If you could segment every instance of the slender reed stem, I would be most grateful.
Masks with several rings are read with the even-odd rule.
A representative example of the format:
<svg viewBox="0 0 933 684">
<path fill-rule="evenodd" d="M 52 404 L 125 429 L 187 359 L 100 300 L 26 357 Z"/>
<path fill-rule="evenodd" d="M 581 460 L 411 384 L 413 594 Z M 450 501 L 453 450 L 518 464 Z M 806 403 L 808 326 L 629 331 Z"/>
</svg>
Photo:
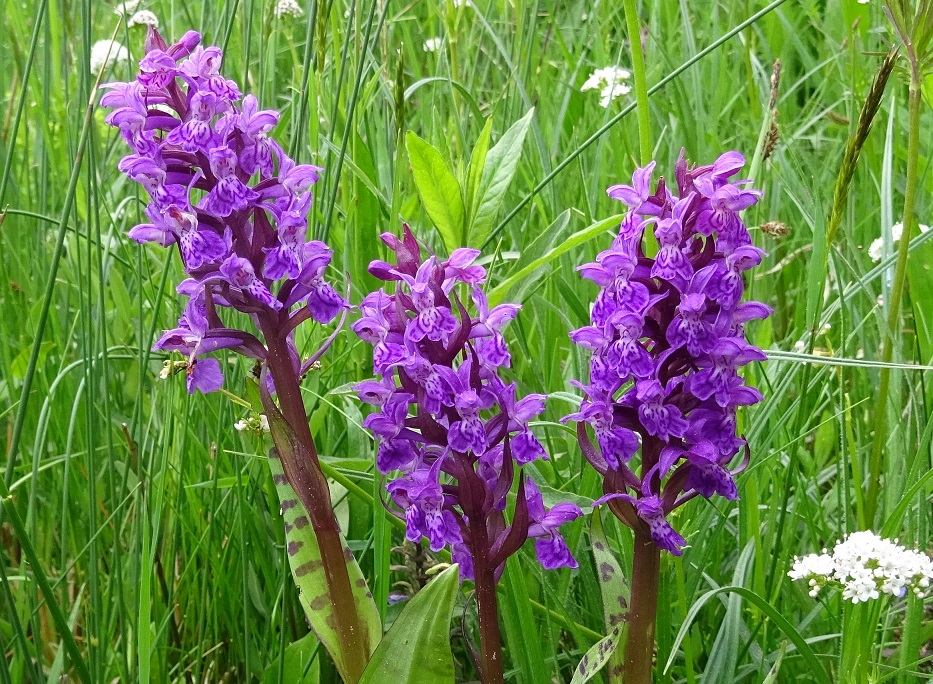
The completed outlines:
<svg viewBox="0 0 933 684">
<path fill-rule="evenodd" d="M 634 530 L 633 565 L 628 635 L 625 654 L 625 671 L 624 680 L 626 684 L 651 684 L 659 585 L 660 563 L 660 549 L 653 541 L 646 526 Z"/>
<path fill-rule="evenodd" d="M 632 68 L 635 89 L 638 120 L 640 164 L 645 166 L 652 160 L 652 139 L 650 127 L 648 92 L 645 64 L 641 37 L 641 33 L 635 0 L 624 0 L 624 8 L 631 52 Z"/>
<path fill-rule="evenodd" d="M 268 362 L 283 415 L 303 448 L 301 454 L 307 458 L 289 464 L 284 448 L 280 451 L 283 467 L 291 485 L 306 509 L 319 546 L 329 592 L 333 602 L 333 610 L 345 664 L 349 669 L 344 674 L 352 684 L 358 681 L 369 659 L 369 649 L 364 640 L 366 632 L 362 625 L 350 582 L 344 548 L 335 516 L 327 480 L 322 471 L 308 422 L 298 380 L 291 363 L 285 336 L 281 335 L 276 316 L 267 315 L 260 317 L 260 326 L 268 347 Z"/>
<path fill-rule="evenodd" d="M 900 307 L 906 284 L 908 251 L 911 236 L 915 229 L 915 205 L 918 176 L 918 164 L 920 149 L 920 119 L 922 99 L 920 74 L 917 68 L 912 68 L 909 90 L 909 123 L 906 182 L 903 217 L 903 237 L 898 243 L 898 251 L 891 297 L 888 307 L 887 327 L 883 332 L 882 362 L 892 362 L 897 336 L 895 332 L 900 320 Z M 871 524 L 877 511 L 883 460 L 883 452 L 887 435 L 887 401 L 891 383 L 891 369 L 883 366 L 880 371 L 879 391 L 877 398 L 874 435 L 869 463 L 869 480 L 866 501 L 866 518 Z"/>
<path fill-rule="evenodd" d="M 474 578 L 479 622 L 481 653 L 480 673 L 482 684 L 504 684 L 504 673 L 501 652 L 501 636 L 499 627 L 496 588 L 495 568 L 489 566 L 488 561 L 489 548 L 485 520 L 477 520 L 471 527 L 474 570 Z"/>
</svg>

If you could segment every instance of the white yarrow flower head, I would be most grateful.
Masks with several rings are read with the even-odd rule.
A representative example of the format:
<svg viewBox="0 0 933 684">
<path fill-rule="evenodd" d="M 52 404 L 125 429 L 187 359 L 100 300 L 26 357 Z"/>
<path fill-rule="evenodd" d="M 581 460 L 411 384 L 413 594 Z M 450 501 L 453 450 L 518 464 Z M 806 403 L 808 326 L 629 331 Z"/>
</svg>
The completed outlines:
<svg viewBox="0 0 933 684">
<path fill-rule="evenodd" d="M 91 48 L 89 61 L 90 71 L 95 74 L 99 72 L 105 65 L 109 67 L 115 64 L 128 61 L 129 54 L 126 48 L 121 44 L 115 41 L 105 40 L 101 40 L 94 43 Z"/>
<path fill-rule="evenodd" d="M 134 13 L 128 21 L 127 26 L 131 27 L 137 25 L 151 26 L 154 28 L 158 28 L 159 24 L 157 16 L 152 11 L 146 10 L 141 10 Z"/>
<path fill-rule="evenodd" d="M 442 44 L 442 39 L 439 37 L 433 37 L 425 41 L 423 48 L 425 52 L 435 52 L 439 50 Z"/>
<path fill-rule="evenodd" d="M 280 19 L 285 17 L 298 18 L 302 16 L 304 12 L 296 0 L 279 0 L 275 7 L 274 13 L 276 18 Z"/>
<path fill-rule="evenodd" d="M 117 4 L 114 8 L 114 14 L 121 16 L 133 13 L 140 4 L 140 0 L 125 0 L 125 1 Z"/>
<path fill-rule="evenodd" d="M 600 90 L 600 105 L 606 109 L 611 101 L 628 93 L 632 90 L 625 82 L 631 77 L 631 73 L 626 69 L 616 66 L 609 66 L 594 71 L 581 87 L 581 91 Z"/>
<path fill-rule="evenodd" d="M 871 259 L 875 262 L 881 261 L 883 253 L 883 237 L 879 237 L 873 241 L 869 247 L 868 252 Z M 897 244 L 903 233 L 903 223 L 897 223 L 891 226 L 891 236 L 893 244 Z M 921 224 L 919 226 L 920 233 L 924 233 L 930 230 L 929 226 Z"/>
<path fill-rule="evenodd" d="M 926 596 L 933 576 L 933 560 L 927 554 L 898 545 L 896 540 L 884 539 L 869 530 L 853 533 L 837 543 L 831 554 L 825 549 L 820 553 L 796 558 L 788 576 L 795 580 L 807 580 L 810 595 L 816 597 L 824 587 L 830 585 L 841 587 L 843 598 L 855 604 L 880 598 L 883 594 L 902 598 L 909 590 L 921 598 Z"/>
</svg>

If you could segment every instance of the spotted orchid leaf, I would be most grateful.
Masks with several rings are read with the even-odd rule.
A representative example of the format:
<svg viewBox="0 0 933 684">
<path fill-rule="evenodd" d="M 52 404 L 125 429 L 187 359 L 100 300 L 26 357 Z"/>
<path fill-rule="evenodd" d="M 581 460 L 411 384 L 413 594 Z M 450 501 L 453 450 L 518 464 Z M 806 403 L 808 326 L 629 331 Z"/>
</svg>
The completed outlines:
<svg viewBox="0 0 933 684">
<path fill-rule="evenodd" d="M 599 667 L 607 666 L 608 682 L 620 681 L 624 662 L 624 656 L 621 650 L 616 647 L 627 626 L 629 589 L 619 564 L 609 545 L 598 510 L 592 516 L 590 536 L 600 589 L 602 595 L 605 627 L 608 637 L 597 644 L 608 643 L 602 647 L 610 649 Z M 595 666 L 596 658 L 590 657 L 581 661 L 580 666 L 587 660 L 587 672 Z M 578 668 L 578 673 L 583 671 Z"/>
<path fill-rule="evenodd" d="M 360 669 L 346 661 L 346 655 L 341 652 L 341 642 L 335 627 L 335 618 L 325 570 L 321 557 L 321 552 L 306 509 L 286 478 L 280 451 L 289 450 L 288 458 L 297 464 L 305 455 L 300 444 L 273 402 L 264 396 L 263 401 L 275 446 L 270 452 L 268 460 L 279 500 L 284 523 L 289 564 L 301 597 L 301 603 L 311 627 L 334 660 L 345 681 L 354 681 L 353 677 L 346 674 Z M 366 652 L 371 654 L 382 637 L 381 620 L 363 574 L 342 534 L 340 540 L 343 548 L 355 604 L 364 633 L 358 636 L 364 641 Z"/>
<path fill-rule="evenodd" d="M 571 684 L 584 684 L 589 681 L 601 670 L 606 666 L 617 652 L 623 629 L 622 625 L 620 625 L 611 631 L 609 635 L 605 637 L 592 646 L 583 657 L 574 672 Z M 610 679 L 611 682 L 621 681 L 621 679 Z"/>
</svg>

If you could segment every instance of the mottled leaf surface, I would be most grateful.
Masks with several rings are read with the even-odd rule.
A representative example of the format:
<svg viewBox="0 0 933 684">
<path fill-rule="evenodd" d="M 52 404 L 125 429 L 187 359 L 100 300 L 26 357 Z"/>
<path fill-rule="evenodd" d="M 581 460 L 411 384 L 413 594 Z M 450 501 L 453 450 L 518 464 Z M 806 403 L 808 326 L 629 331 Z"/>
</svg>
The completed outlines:
<svg viewBox="0 0 933 684">
<path fill-rule="evenodd" d="M 315 633 L 333 658 L 339 670 L 344 670 L 339 656 L 340 641 L 334 626 L 333 602 L 330 597 L 320 551 L 306 510 L 287 481 L 276 449 L 271 449 L 268 459 L 279 499 L 285 526 L 285 533 L 289 562 L 293 577 L 300 593 L 302 607 Z M 368 651 L 372 652 L 380 640 L 382 633 L 380 618 L 358 563 L 341 536 L 350 579 L 361 620 L 368 633 L 362 636 L 369 642 Z"/>
<path fill-rule="evenodd" d="M 620 681 L 624 663 L 624 654 L 622 649 L 616 648 L 620 642 L 621 638 L 627 627 L 629 587 L 618 561 L 612 551 L 602 525 L 599 511 L 595 511 L 592 517 L 590 536 L 600 589 L 602 596 L 605 628 L 612 645 L 602 665 L 608 665 L 609 682 Z M 610 639 L 615 632 L 619 633 L 614 642 Z M 600 645 L 596 644 L 591 651 Z"/>
</svg>

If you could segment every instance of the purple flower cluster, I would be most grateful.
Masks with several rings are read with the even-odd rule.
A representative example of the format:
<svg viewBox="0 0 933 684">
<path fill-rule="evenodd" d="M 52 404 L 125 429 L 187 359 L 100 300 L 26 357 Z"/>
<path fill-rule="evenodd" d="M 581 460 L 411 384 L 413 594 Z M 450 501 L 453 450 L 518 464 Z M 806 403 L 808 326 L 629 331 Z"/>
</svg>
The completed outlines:
<svg viewBox="0 0 933 684">
<path fill-rule="evenodd" d="M 333 254 L 323 242 L 307 240 L 307 216 L 312 200 L 311 186 L 318 180 L 321 168 L 295 163 L 269 135 L 279 119 L 278 111 L 261 110 L 254 95 L 242 97 L 236 83 L 220 76 L 222 56 L 220 48 L 200 46 L 200 34 L 190 31 L 171 47 L 150 27 L 138 77 L 129 83 L 108 83 L 101 104 L 112 109 L 105 121 L 117 128 L 133 153 L 123 158 L 118 168 L 146 189 L 151 199 L 145 211 L 150 222 L 131 228 L 128 236 L 140 243 L 153 242 L 165 247 L 177 246 L 188 278 L 177 289 L 189 301 L 176 329 L 167 331 L 153 348 L 185 354 L 188 391 L 214 392 L 223 385 L 220 362 L 202 355 L 227 348 L 263 360 L 268 352 L 257 338 L 247 332 L 224 327 L 217 313 L 217 305 L 251 314 L 267 334 L 271 329 L 286 334 L 296 373 L 302 368 L 289 333 L 308 317 L 322 323 L 331 322 L 348 304 L 322 277 Z"/>
<path fill-rule="evenodd" d="M 520 475 L 515 513 L 509 526 L 503 512 L 519 466 L 548 456 L 529 426 L 529 422 L 544 410 L 545 396 L 534 394 L 517 399 L 515 383 L 507 384 L 498 375 L 511 361 L 501 329 L 518 314 L 519 306 L 505 303 L 490 309 L 482 287 L 486 269 L 474 263 L 479 250 L 457 248 L 446 261 L 433 256 L 423 259 L 420 246 L 406 225 L 402 239 L 387 233 L 381 238 L 396 253 L 396 265 L 374 260 L 368 269 L 376 278 L 397 284 L 394 294 L 381 289 L 368 295 L 360 305 L 362 317 L 351 326 L 359 337 L 372 345 L 375 379 L 356 385 L 361 400 L 379 407 L 363 424 L 378 436 L 377 469 L 384 474 L 401 473 L 386 486 L 393 502 L 404 511 L 409 541 L 426 537 L 435 552 L 448 545 L 465 578 L 472 578 L 479 564 L 498 573 L 509 556 L 515 553 L 528 538 L 534 537 L 538 559 L 546 569 L 578 566 L 557 528 L 583 514 L 575 504 L 560 503 L 547 510 L 534 483 Z M 458 288 L 468 292 L 476 311 L 472 316 L 458 294 Z"/>
<path fill-rule="evenodd" d="M 686 541 L 667 521 L 667 514 L 695 496 L 738 498 L 733 475 L 747 465 L 747 443 L 737 435 L 736 410 L 762 400 L 758 391 L 746 385 L 737 370 L 750 362 L 766 360 L 763 352 L 746 341 L 744 327 L 748 321 L 767 317 L 772 309 L 758 302 L 743 302 L 743 273 L 759 264 L 765 253 L 754 247 L 739 212 L 757 202 L 762 193 L 745 187 L 749 181 L 729 181 L 746 163 L 738 152 L 727 152 L 709 166 L 689 168 L 682 154 L 675 168 L 677 195 L 669 191 L 662 177 L 652 194 L 651 179 L 654 163 L 635 171 L 632 184 L 609 187 L 608 195 L 629 207 L 612 247 L 598 254 L 597 261 L 578 267 L 584 277 L 601 287 L 592 308 L 591 325 L 571 332 L 572 341 L 592 351 L 589 386 L 578 384 L 586 395 L 578 412 L 563 419 L 578 421 L 578 438 L 587 460 L 604 476 L 604 500 L 622 521 L 634 529 L 645 529 L 659 547 L 679 556 Z M 648 257 L 644 248 L 645 230 L 651 226 L 658 247 L 655 256 Z M 632 469 L 632 458 L 640 449 L 640 478 Z M 733 470 L 730 464 L 744 447 L 746 458 Z M 594 445 L 585 427 L 588 423 L 596 440 Z"/>
</svg>

